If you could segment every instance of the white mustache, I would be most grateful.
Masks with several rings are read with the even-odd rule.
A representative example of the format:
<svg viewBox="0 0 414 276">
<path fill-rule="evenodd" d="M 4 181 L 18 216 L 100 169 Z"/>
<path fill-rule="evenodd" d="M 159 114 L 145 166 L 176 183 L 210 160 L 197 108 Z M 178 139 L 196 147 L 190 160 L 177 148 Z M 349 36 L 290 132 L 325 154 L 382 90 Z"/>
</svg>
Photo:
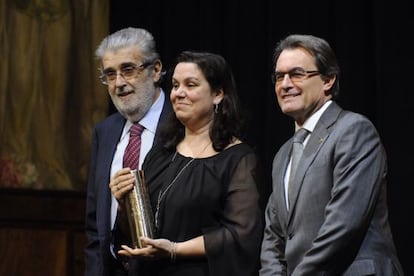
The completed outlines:
<svg viewBox="0 0 414 276">
<path fill-rule="evenodd" d="M 116 95 L 120 96 L 128 93 L 131 93 L 135 90 L 125 87 L 119 87 L 121 88 L 117 88 L 116 93 Z"/>
</svg>

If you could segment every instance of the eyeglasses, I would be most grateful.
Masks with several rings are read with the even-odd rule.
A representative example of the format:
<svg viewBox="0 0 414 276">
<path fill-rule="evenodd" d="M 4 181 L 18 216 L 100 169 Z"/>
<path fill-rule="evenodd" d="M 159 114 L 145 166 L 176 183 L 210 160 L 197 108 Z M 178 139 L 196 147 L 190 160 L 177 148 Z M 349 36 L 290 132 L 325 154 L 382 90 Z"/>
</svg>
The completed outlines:
<svg viewBox="0 0 414 276">
<path fill-rule="evenodd" d="M 287 72 L 278 72 L 276 71 L 272 76 L 272 80 L 274 84 L 278 84 L 282 82 L 284 79 L 287 73 L 291 81 L 295 83 L 300 82 L 308 78 L 318 75 L 320 75 L 320 72 L 316 70 L 311 70 L 307 71 L 302 68 L 298 67 L 299 68 L 294 68 Z"/>
<path fill-rule="evenodd" d="M 134 78 L 146 68 L 154 63 L 152 62 L 146 62 L 140 65 L 130 64 L 121 67 L 119 73 L 116 71 L 112 69 L 102 70 L 100 67 L 101 74 L 99 78 L 104 85 L 108 85 L 114 83 L 119 75 L 123 77 L 126 81 L 130 80 Z"/>
</svg>

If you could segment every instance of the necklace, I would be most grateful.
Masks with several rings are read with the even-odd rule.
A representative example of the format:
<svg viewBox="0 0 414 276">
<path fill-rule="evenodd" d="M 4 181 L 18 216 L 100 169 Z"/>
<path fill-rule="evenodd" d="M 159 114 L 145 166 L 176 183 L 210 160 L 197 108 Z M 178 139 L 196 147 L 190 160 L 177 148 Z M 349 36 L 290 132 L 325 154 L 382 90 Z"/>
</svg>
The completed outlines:
<svg viewBox="0 0 414 276">
<path fill-rule="evenodd" d="M 162 189 L 159 193 L 157 201 L 155 216 L 155 224 L 156 228 L 159 228 L 159 220 L 158 222 L 159 211 L 160 205 L 162 200 L 165 196 L 168 191 L 173 185 L 186 168 L 194 161 L 196 157 L 193 157 L 182 167 L 169 184 L 162 192 Z M 207 148 L 211 143 L 210 141 L 204 148 L 198 155 L 198 156 L 202 154 Z M 172 163 L 175 159 L 177 155 L 177 151 L 176 151 L 173 156 L 171 160 Z"/>
<path fill-rule="evenodd" d="M 158 216 L 159 212 L 160 204 L 165 195 L 175 182 L 178 178 L 183 172 L 195 159 L 196 158 L 192 158 L 183 166 L 170 183 L 164 190 L 163 192 L 162 189 L 159 193 L 157 201 L 155 216 L 155 225 L 158 229 L 159 227 Z M 171 161 L 171 162 L 174 161 L 175 158 L 177 154 L 177 152 L 175 152 L 175 153 Z"/>
</svg>

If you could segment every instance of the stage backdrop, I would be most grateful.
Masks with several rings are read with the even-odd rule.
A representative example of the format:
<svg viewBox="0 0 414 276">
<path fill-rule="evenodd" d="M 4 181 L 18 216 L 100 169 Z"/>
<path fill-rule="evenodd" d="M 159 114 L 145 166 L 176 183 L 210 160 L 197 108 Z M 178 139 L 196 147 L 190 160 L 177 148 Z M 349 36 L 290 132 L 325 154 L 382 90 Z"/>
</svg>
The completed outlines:
<svg viewBox="0 0 414 276">
<path fill-rule="evenodd" d="M 272 0 L 254 1 L 220 0 L 198 1 L 119 1 L 111 0 L 110 30 L 114 31 L 127 26 L 145 27 L 155 35 L 166 69 L 171 64 L 174 57 L 181 51 L 187 49 L 212 51 L 223 55 L 230 63 L 234 72 L 242 100 L 252 120 L 248 141 L 256 147 L 262 159 L 269 182 L 273 156 L 282 143 L 293 134 L 293 124 L 290 118 L 282 115 L 277 105 L 270 78 L 273 49 L 277 41 L 292 33 L 303 33 L 321 36 L 329 41 L 337 54 L 342 72 L 340 77 L 341 95 L 338 102 L 342 107 L 364 114 L 375 124 L 387 150 L 389 167 L 388 183 L 390 218 L 399 254 L 407 275 L 414 275 L 414 270 L 409 253 L 413 244 L 412 234 L 414 230 L 410 222 L 414 209 L 411 197 L 412 175 L 414 163 L 414 148 L 410 139 L 403 133 L 412 126 L 414 121 L 413 92 L 410 82 L 413 70 L 414 54 L 408 42 L 414 28 L 414 20 L 407 2 L 400 0 L 390 2 L 382 1 L 276 1 Z M 271 188 L 268 181 L 264 187 L 265 192 Z M 136 3 L 137 8 L 129 8 Z"/>
<path fill-rule="evenodd" d="M 0 187 L 15 188 L 81 190 L 85 189 L 90 142 L 93 125 L 108 114 L 108 97 L 97 77 L 97 66 L 93 56 L 94 49 L 101 39 L 108 33 L 109 23 L 109 2 L 101 0 L 14 1 L 0 0 Z"/>
</svg>

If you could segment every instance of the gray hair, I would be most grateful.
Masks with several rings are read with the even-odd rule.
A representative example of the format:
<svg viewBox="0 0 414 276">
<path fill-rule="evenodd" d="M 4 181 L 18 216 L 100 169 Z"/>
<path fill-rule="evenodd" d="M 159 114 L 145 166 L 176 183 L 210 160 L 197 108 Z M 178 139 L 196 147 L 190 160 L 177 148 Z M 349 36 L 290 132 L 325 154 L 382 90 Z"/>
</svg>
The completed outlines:
<svg viewBox="0 0 414 276">
<path fill-rule="evenodd" d="M 115 32 L 109 35 L 105 38 L 103 40 L 97 48 L 95 54 L 96 58 L 101 60 L 104 55 L 107 51 L 114 51 L 128 47 L 132 46 L 136 46 L 141 52 L 145 61 L 154 61 L 159 58 L 159 54 L 156 50 L 156 44 L 153 35 L 145 29 L 128 27 Z"/>
</svg>

